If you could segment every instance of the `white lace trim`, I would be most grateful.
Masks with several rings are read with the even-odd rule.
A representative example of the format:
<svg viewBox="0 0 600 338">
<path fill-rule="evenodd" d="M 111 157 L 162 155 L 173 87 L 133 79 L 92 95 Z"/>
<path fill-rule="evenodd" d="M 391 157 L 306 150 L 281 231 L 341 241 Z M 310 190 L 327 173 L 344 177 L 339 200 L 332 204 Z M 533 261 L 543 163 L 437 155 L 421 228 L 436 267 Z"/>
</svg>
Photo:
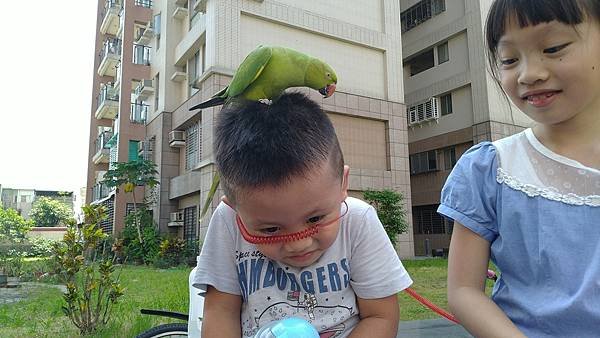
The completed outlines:
<svg viewBox="0 0 600 338">
<path fill-rule="evenodd" d="M 532 197 L 540 196 L 550 200 L 578 206 L 585 205 L 595 207 L 600 207 L 600 195 L 579 196 L 579 195 L 573 193 L 565 194 L 561 194 L 558 189 L 553 187 L 541 188 L 531 184 L 522 183 L 520 180 L 510 175 L 501 168 L 498 168 L 496 179 L 498 183 L 504 184 L 513 189 L 525 193 L 527 196 Z"/>
</svg>

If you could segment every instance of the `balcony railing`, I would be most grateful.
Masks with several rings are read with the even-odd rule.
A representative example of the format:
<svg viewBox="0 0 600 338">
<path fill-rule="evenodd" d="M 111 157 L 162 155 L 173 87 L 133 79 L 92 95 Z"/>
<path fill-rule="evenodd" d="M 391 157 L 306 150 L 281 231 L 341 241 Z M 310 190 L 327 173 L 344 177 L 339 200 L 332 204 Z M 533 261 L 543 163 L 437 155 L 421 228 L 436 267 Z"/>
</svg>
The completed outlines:
<svg viewBox="0 0 600 338">
<path fill-rule="evenodd" d="M 100 28 L 100 32 L 103 34 L 115 35 L 120 28 L 118 14 L 121 8 L 121 1 L 117 0 L 105 0 L 105 3 L 102 15 L 102 20 Z"/>
<path fill-rule="evenodd" d="M 145 124 L 146 122 L 147 117 L 148 113 L 148 107 L 150 107 L 146 104 L 140 103 L 131 103 L 131 105 L 130 122 L 140 124 Z"/>
<path fill-rule="evenodd" d="M 107 146 L 107 143 L 113 135 L 114 134 L 110 131 L 104 131 L 99 135 L 95 141 L 95 145 L 96 153 L 100 152 L 103 149 L 108 149 L 111 147 Z"/>
<path fill-rule="evenodd" d="M 134 44 L 133 57 L 133 62 L 134 64 L 143 65 L 150 65 L 150 54 L 151 48 L 148 46 Z"/>
<path fill-rule="evenodd" d="M 152 8 L 152 1 L 150 0 L 135 0 L 134 3 L 137 6 L 148 8 Z"/>
<path fill-rule="evenodd" d="M 100 182 L 101 183 L 98 183 L 92 187 L 92 191 L 93 201 L 98 201 L 109 196 L 110 190 L 104 183 Z"/>
<path fill-rule="evenodd" d="M 107 38 L 104 43 L 103 47 L 100 53 L 100 58 L 103 59 L 108 55 L 111 54 L 119 55 L 120 57 L 121 51 L 121 40 L 120 40 L 116 38 Z"/>
<path fill-rule="evenodd" d="M 100 92 L 97 97 L 97 107 L 100 107 L 106 100 L 115 101 L 119 102 L 119 96 L 112 84 L 106 84 L 101 88 Z"/>
</svg>

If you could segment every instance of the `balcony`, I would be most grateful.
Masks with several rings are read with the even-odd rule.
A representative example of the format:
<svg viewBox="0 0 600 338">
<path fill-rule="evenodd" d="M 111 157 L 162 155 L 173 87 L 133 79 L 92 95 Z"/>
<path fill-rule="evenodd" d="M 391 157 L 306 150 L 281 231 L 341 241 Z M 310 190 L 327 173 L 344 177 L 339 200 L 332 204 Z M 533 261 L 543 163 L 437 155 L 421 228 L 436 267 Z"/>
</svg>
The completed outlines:
<svg viewBox="0 0 600 338">
<path fill-rule="evenodd" d="M 96 119 L 115 119 L 118 113 L 119 107 L 119 97 L 117 92 L 111 84 L 101 85 L 101 89 L 99 94 L 97 97 L 97 109 L 95 113 Z"/>
<path fill-rule="evenodd" d="M 154 35 L 154 30 L 152 22 L 148 22 L 148 24 L 144 27 L 139 27 L 137 32 L 136 33 L 136 44 L 141 45 L 147 45 L 151 40 Z"/>
<path fill-rule="evenodd" d="M 115 77 L 117 72 L 117 68 L 116 68 L 120 61 L 121 55 L 121 40 L 114 38 L 108 38 L 104 43 L 103 47 L 100 53 L 100 57 L 101 61 L 97 71 L 100 76 L 110 76 Z"/>
<path fill-rule="evenodd" d="M 134 101 L 142 101 L 146 100 L 149 96 L 154 94 L 153 81 L 151 80 L 143 80 L 139 82 L 137 86 L 134 90 Z"/>
<path fill-rule="evenodd" d="M 110 146 L 107 142 L 112 138 L 113 134 L 111 129 L 108 130 L 105 130 L 101 132 L 95 141 L 95 148 L 96 152 L 92 159 L 95 164 L 105 163 L 109 163 L 109 154 Z"/>
<path fill-rule="evenodd" d="M 117 35 L 119 28 L 120 24 L 119 13 L 121 9 L 121 5 L 119 0 L 106 0 L 105 2 L 103 19 L 100 28 L 100 32 L 103 34 Z"/>
<path fill-rule="evenodd" d="M 110 189 L 103 183 L 99 182 L 92 187 L 92 201 L 97 202 L 108 197 L 110 193 Z"/>
<path fill-rule="evenodd" d="M 120 63 L 119 61 L 115 67 L 116 71 L 116 76 L 114 84 L 114 90 L 119 93 L 120 87 L 122 74 L 120 69 L 121 65 L 121 61 Z"/>
<path fill-rule="evenodd" d="M 173 17 L 174 18 L 178 20 L 184 20 L 188 15 L 188 9 L 182 6 L 176 6 L 176 7 L 172 15 Z"/>
<path fill-rule="evenodd" d="M 140 124 L 145 124 L 147 119 L 148 111 L 149 106 L 147 104 L 139 103 L 131 103 L 130 121 L 131 123 Z"/>
<path fill-rule="evenodd" d="M 150 54 L 151 48 L 148 46 L 134 44 L 133 57 L 133 63 L 136 64 L 141 65 L 145 65 L 149 66 L 150 64 Z"/>
</svg>

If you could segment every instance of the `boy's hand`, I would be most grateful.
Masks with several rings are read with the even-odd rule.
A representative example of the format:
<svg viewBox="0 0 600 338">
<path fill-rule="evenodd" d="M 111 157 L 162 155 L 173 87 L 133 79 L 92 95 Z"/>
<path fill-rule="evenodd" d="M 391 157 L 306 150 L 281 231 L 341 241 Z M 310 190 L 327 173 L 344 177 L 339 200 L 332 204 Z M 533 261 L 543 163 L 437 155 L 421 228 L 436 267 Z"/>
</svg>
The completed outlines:
<svg viewBox="0 0 600 338">
<path fill-rule="evenodd" d="M 357 302 L 359 310 L 360 321 L 354 329 L 349 337 L 357 338 L 359 337 L 380 338 L 391 338 L 396 337 L 398 328 L 399 316 L 399 306 L 396 294 L 384 298 L 374 299 L 364 299 L 357 297 Z"/>
<path fill-rule="evenodd" d="M 241 306 L 242 301 L 240 296 L 227 293 L 221 292 L 211 286 L 208 286 L 204 304 L 202 327 L 202 337 L 237 338 L 241 337 L 241 326 L 240 322 Z"/>
</svg>

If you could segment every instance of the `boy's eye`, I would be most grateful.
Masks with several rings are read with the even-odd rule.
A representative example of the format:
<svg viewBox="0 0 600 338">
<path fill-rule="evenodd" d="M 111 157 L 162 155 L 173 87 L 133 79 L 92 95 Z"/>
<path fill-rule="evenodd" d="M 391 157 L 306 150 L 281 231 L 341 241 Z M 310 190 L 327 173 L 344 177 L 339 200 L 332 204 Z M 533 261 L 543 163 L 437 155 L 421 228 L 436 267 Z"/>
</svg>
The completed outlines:
<svg viewBox="0 0 600 338">
<path fill-rule="evenodd" d="M 570 45 L 570 43 L 566 43 L 561 45 L 560 45 L 544 49 L 543 52 L 546 53 L 550 54 L 558 52 L 563 49 L 569 45 Z"/>
<path fill-rule="evenodd" d="M 321 221 L 324 217 L 325 216 L 314 216 L 316 217 L 312 217 L 307 220 L 307 224 L 308 224 L 312 225 L 317 223 Z"/>
<path fill-rule="evenodd" d="M 263 228 L 259 230 L 260 232 L 264 234 L 271 235 L 276 233 L 280 230 L 279 227 L 266 227 L 268 228 Z"/>
</svg>

